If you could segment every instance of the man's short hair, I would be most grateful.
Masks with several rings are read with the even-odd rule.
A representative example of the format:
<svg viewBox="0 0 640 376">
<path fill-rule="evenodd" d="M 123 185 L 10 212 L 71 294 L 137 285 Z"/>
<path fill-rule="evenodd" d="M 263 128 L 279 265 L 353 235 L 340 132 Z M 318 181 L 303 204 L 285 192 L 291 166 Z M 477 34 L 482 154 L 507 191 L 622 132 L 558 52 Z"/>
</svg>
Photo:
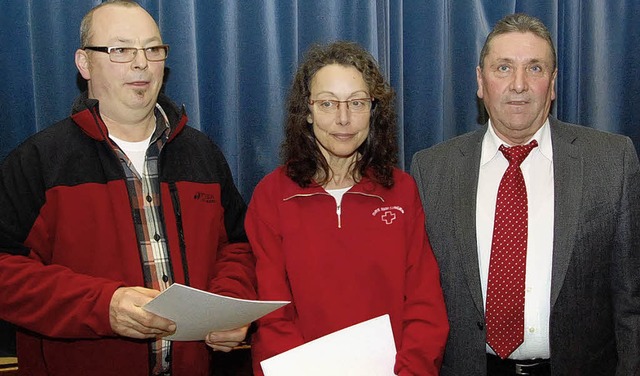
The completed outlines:
<svg viewBox="0 0 640 376">
<path fill-rule="evenodd" d="M 549 31 L 542 21 L 537 18 L 521 13 L 507 15 L 499 21 L 498 21 L 486 39 L 480 54 L 479 63 L 480 68 L 483 68 L 485 58 L 489 51 L 491 41 L 497 36 L 514 32 L 527 33 L 531 33 L 547 42 L 551 50 L 552 58 L 552 70 L 556 70 L 556 51 Z"/>
</svg>

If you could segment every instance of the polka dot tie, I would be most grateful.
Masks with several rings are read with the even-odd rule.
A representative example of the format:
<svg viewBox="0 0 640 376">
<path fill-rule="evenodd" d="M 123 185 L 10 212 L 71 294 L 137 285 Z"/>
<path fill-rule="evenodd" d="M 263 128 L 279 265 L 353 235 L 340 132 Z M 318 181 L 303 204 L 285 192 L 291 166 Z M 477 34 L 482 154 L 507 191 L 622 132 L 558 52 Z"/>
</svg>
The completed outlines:
<svg viewBox="0 0 640 376">
<path fill-rule="evenodd" d="M 528 219 L 527 192 L 520 165 L 537 143 L 534 139 L 530 144 L 510 147 L 502 145 L 499 149 L 509 161 L 509 165 L 500 182 L 497 199 L 488 277 L 486 311 L 487 342 L 500 358 L 505 359 L 524 341 L 524 306 Z"/>
</svg>

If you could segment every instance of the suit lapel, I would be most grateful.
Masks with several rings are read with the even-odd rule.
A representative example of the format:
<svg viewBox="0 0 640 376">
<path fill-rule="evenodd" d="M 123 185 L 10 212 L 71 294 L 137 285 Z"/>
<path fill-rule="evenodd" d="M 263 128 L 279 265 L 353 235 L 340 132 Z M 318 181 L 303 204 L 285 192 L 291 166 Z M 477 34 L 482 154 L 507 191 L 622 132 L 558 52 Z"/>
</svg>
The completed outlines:
<svg viewBox="0 0 640 376">
<path fill-rule="evenodd" d="M 555 119 L 550 117 L 554 170 L 554 231 L 551 290 L 551 308 L 555 304 L 563 284 L 572 254 L 580 212 L 580 202 L 582 195 L 583 180 L 582 162 L 580 152 L 573 143 L 577 137 L 570 129 Z M 466 281 L 477 309 L 484 315 L 484 307 L 480 282 L 475 219 L 477 186 L 482 140 L 486 127 L 474 133 L 460 148 L 460 158 L 457 164 L 456 172 L 453 177 L 457 183 L 457 191 L 454 212 L 459 213 L 459 223 L 455 224 L 458 248 Z"/>
<path fill-rule="evenodd" d="M 555 119 L 550 117 L 554 170 L 554 231 L 551 290 L 551 308 L 555 304 L 564 281 L 570 260 L 577 229 L 580 212 L 580 202 L 582 195 L 583 180 L 582 162 L 580 152 L 573 143 L 577 137 L 570 129 Z M 457 241 L 465 277 L 477 310 L 484 314 L 484 308 L 480 281 L 476 234 L 476 203 L 477 185 L 481 152 L 482 138 L 486 130 L 486 126 L 472 135 L 460 148 L 460 158 L 457 164 L 456 172 L 453 177 L 457 183 L 457 191 L 454 211 L 459 214 L 459 223 L 455 224 Z"/>
<path fill-rule="evenodd" d="M 459 223 L 454 223 L 460 258 L 464 262 L 462 266 L 472 298 L 478 311 L 484 315 L 483 301 L 480 281 L 476 234 L 476 204 L 477 186 L 482 140 L 486 127 L 481 130 L 477 131 L 460 148 L 460 156 L 453 179 L 455 179 L 453 186 L 457 185 L 453 211 L 458 214 Z"/>
<path fill-rule="evenodd" d="M 580 153 L 578 149 L 573 143 L 576 137 L 570 129 L 555 119 L 550 118 L 552 145 L 553 149 L 554 177 L 554 233 L 551 290 L 551 308 L 555 304 L 564 281 L 570 260 L 579 220 L 582 191 L 583 167 Z"/>
</svg>

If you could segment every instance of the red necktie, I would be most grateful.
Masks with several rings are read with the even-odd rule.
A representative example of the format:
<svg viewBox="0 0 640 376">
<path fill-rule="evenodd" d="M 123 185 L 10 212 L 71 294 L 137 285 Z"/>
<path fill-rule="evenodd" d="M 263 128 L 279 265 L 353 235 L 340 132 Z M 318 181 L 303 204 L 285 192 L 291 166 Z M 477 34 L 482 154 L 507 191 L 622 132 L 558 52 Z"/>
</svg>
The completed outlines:
<svg viewBox="0 0 640 376">
<path fill-rule="evenodd" d="M 537 143 L 534 139 L 530 144 L 510 147 L 500 146 L 499 149 L 510 163 L 500 182 L 497 198 L 488 277 L 486 311 L 487 342 L 500 358 L 505 359 L 524 341 L 524 305 L 528 218 L 527 193 L 520 165 Z"/>
</svg>

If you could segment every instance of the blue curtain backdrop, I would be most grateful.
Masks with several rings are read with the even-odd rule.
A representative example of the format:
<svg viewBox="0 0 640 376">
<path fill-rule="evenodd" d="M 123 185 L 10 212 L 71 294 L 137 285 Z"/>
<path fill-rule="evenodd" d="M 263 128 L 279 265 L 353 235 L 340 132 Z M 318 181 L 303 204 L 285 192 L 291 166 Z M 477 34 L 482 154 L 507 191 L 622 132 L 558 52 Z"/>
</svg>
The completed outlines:
<svg viewBox="0 0 640 376">
<path fill-rule="evenodd" d="M 481 118 L 476 93 L 475 69 L 481 45 L 493 24 L 507 13 L 526 12 L 542 19 L 552 32 L 558 50 L 559 72 L 553 113 L 560 119 L 630 136 L 640 147 L 640 74 L 637 59 L 640 54 L 640 1 L 634 0 L 499 0 L 141 0 L 141 4 L 157 19 L 166 42 L 171 45 L 165 92 L 180 104 L 185 104 L 190 118 L 190 125 L 210 135 L 224 150 L 241 193 L 248 200 L 257 182 L 278 164 L 285 102 L 292 75 L 302 55 L 310 44 L 341 39 L 357 41 L 370 50 L 377 59 L 397 92 L 401 167 L 407 169 L 413 152 L 478 127 Z M 80 92 L 73 54 L 79 43 L 79 23 L 85 12 L 101 1 L 95 0 L 0 0 L 0 159 L 27 137 L 69 114 L 71 101 Z"/>
</svg>

